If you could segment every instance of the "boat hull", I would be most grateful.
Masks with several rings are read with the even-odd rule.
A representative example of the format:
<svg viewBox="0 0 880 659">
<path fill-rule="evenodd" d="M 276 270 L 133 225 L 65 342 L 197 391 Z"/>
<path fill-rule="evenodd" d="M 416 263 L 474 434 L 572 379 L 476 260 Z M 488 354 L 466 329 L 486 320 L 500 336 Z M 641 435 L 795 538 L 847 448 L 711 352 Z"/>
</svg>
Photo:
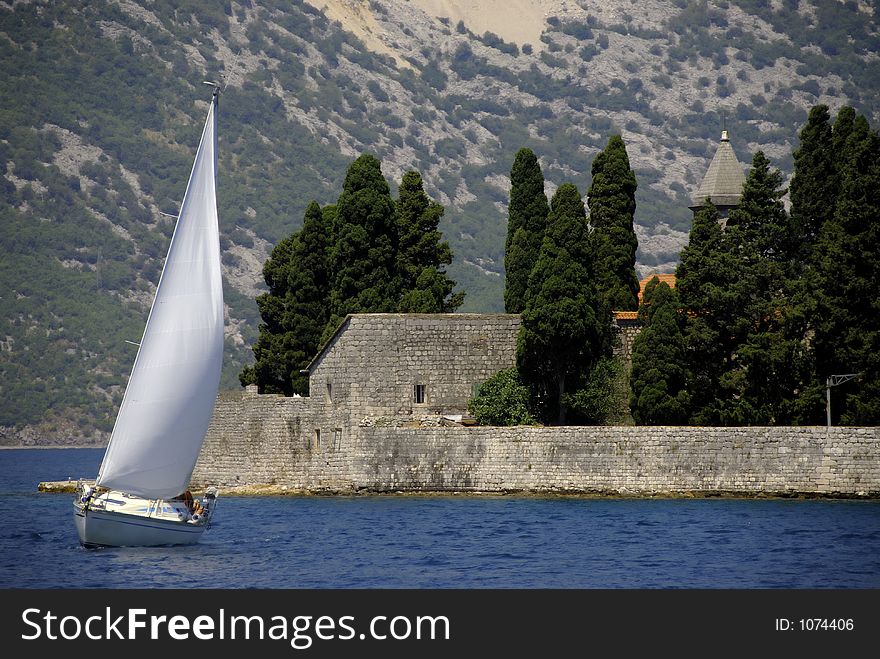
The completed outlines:
<svg viewBox="0 0 880 659">
<path fill-rule="evenodd" d="M 145 499 L 117 491 L 94 492 L 90 486 L 81 482 L 73 503 L 75 523 L 81 544 L 88 547 L 107 546 L 119 547 L 132 546 L 188 545 L 197 543 L 208 526 L 216 499 L 216 492 L 212 489 L 206 495 L 204 503 L 196 513 L 192 512 L 192 499 L 189 504 L 182 499 L 169 501 Z"/>
<path fill-rule="evenodd" d="M 87 547 L 110 546 L 143 546 L 184 545 L 197 543 L 207 526 L 203 524 L 192 524 L 188 522 L 156 519 L 122 513 L 75 508 L 75 523 L 81 544 Z"/>
</svg>

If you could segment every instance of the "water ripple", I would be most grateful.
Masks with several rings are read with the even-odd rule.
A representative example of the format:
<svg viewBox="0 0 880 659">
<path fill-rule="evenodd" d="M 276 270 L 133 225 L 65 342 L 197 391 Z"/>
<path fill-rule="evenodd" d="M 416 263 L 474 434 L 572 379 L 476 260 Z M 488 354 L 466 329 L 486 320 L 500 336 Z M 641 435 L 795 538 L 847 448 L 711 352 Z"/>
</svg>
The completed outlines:
<svg viewBox="0 0 880 659">
<path fill-rule="evenodd" d="M 34 482 L 74 475 L 95 475 L 101 451 L 0 451 L 0 503 L 6 522 L 0 542 L 0 587 L 126 588 L 130 587 L 261 588 L 880 588 L 880 501 L 525 499 L 505 497 L 417 497 L 222 498 L 217 518 L 197 546 L 84 550 L 78 545 L 68 495 L 33 494 Z M 24 506 L 32 513 L 26 518 L 19 513 Z"/>
</svg>

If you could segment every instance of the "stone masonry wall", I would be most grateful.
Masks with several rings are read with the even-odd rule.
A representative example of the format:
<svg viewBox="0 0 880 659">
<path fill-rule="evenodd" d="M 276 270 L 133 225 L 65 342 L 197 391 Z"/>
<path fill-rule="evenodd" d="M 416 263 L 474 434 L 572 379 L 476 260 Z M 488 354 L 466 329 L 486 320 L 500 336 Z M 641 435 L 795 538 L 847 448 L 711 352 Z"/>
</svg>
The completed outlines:
<svg viewBox="0 0 880 659">
<path fill-rule="evenodd" d="M 220 400 L 193 478 L 194 485 L 213 484 L 222 487 L 265 484 L 292 491 L 329 492 L 448 492 L 600 493 L 630 495 L 695 494 L 880 496 L 880 428 L 762 427 L 740 428 L 644 427 L 600 427 L 430 428 L 362 427 L 341 428 L 338 436 L 324 427 L 317 443 L 313 432 L 321 420 L 308 413 L 308 400 L 268 396 L 244 397 L 238 394 Z"/>
<path fill-rule="evenodd" d="M 633 347 L 635 339 L 641 331 L 642 327 L 641 323 L 636 319 L 619 319 L 615 321 L 616 333 L 620 340 L 619 344 L 615 349 L 615 356 L 621 359 L 624 371 L 628 373 L 631 368 Z"/>
</svg>

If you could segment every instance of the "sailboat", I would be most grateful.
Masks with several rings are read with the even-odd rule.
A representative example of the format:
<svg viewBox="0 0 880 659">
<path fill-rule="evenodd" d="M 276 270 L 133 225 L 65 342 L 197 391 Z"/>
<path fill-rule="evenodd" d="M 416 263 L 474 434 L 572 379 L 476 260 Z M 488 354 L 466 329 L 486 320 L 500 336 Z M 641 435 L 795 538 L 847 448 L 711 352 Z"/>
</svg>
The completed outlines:
<svg viewBox="0 0 880 659">
<path fill-rule="evenodd" d="M 201 499 L 195 501 L 187 488 L 211 418 L 219 385 L 223 351 L 224 312 L 216 196 L 216 117 L 219 87 L 214 86 L 210 107 L 160 279 L 128 383 L 97 478 L 93 481 L 79 480 L 74 505 L 75 522 L 80 541 L 84 546 L 143 546 L 195 544 L 210 523 L 216 502 L 216 490 L 210 487 Z"/>
</svg>

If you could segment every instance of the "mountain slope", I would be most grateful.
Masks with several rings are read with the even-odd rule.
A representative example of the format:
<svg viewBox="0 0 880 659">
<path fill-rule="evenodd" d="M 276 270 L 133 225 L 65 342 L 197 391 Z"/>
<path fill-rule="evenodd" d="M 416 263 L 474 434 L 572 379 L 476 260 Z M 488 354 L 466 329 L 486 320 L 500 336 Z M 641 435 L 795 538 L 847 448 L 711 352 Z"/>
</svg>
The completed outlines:
<svg viewBox="0 0 880 659">
<path fill-rule="evenodd" d="M 434 0 L 202 3 L 191 0 L 92 2 L 0 2 L 0 214 L 3 255 L 0 267 L 0 442 L 29 437 L 102 437 L 110 427 L 134 352 L 125 340 L 138 341 L 185 183 L 209 95 L 201 80 L 218 78 L 225 86 L 220 108 L 220 211 L 229 320 L 224 387 L 234 387 L 241 365 L 248 362 L 259 319 L 252 299 L 262 288 L 260 269 L 273 244 L 299 226 L 308 201 L 335 202 L 347 165 L 363 150 L 377 154 L 393 187 L 409 167 L 421 170 L 429 193 L 448 208 L 441 227 L 456 253 L 451 274 L 468 293 L 464 311 L 500 309 L 509 166 L 518 147 L 530 146 L 541 159 L 549 193 L 566 180 L 587 191 L 591 160 L 615 131 L 623 134 L 638 181 L 639 266 L 641 272 L 671 270 L 690 224 L 687 205 L 714 151 L 724 115 L 741 163 L 760 147 L 788 174 L 798 128 L 814 103 L 851 104 L 877 122 L 880 88 L 876 11 L 865 3 L 822 1 L 645 2 L 545 0 L 517 4 Z"/>
</svg>

